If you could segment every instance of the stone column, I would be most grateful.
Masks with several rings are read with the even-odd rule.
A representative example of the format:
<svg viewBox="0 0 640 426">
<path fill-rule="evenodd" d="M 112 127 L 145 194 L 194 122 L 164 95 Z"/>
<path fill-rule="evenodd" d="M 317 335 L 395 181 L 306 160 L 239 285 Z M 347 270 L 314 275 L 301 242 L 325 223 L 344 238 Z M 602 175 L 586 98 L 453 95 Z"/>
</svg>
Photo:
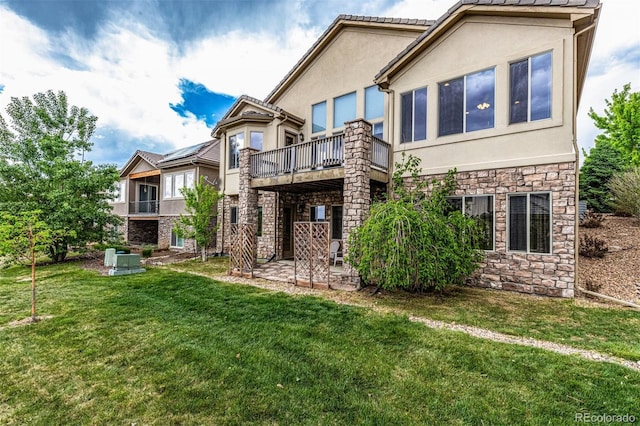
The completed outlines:
<svg viewBox="0 0 640 426">
<path fill-rule="evenodd" d="M 370 154 L 372 142 L 372 125 L 364 120 L 356 120 L 351 122 L 347 122 L 344 135 L 344 164 L 343 209 L 343 256 L 347 255 L 349 250 L 348 239 L 350 231 L 363 223 L 371 204 L 370 175 L 371 165 Z M 361 279 L 358 273 L 352 266 L 345 262 L 342 278 L 343 283 L 353 285 L 359 288 L 361 283 Z"/>
<path fill-rule="evenodd" d="M 225 204 L 228 204 L 227 200 L 228 196 L 225 196 L 218 201 L 217 209 L 218 213 L 217 220 L 218 229 L 216 233 L 216 252 L 220 254 L 224 253 L 228 253 L 228 246 L 225 239 L 229 231 L 227 224 L 228 220 L 228 215 L 225 209 Z"/>
<path fill-rule="evenodd" d="M 250 187 L 251 180 L 250 171 L 250 159 L 252 154 L 258 152 L 258 150 L 248 147 L 240 150 L 239 169 L 239 191 L 238 214 L 238 224 L 252 224 L 255 230 L 257 223 L 258 191 Z M 254 233 L 253 238 L 254 256 L 254 263 L 257 258 L 257 246 Z"/>
</svg>

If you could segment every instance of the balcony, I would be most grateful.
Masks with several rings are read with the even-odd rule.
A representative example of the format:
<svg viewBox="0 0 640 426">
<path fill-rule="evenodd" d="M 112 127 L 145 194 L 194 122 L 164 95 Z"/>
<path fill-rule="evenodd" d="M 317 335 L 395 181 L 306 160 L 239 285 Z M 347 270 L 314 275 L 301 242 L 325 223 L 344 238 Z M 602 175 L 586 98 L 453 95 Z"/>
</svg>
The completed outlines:
<svg viewBox="0 0 640 426">
<path fill-rule="evenodd" d="M 157 216 L 159 212 L 159 200 L 149 200 L 147 201 L 138 201 L 129 203 L 129 214 L 147 216 Z"/>
<path fill-rule="evenodd" d="M 344 178 L 344 138 L 342 134 L 321 139 L 314 140 L 268 151 L 252 154 L 250 160 L 250 175 L 252 179 L 251 187 L 256 188 L 280 187 L 297 183 L 320 182 L 324 181 L 335 186 L 340 186 L 340 180 Z M 389 162 L 389 144 L 373 136 L 369 154 L 371 161 L 371 178 L 384 183 L 388 182 Z"/>
</svg>

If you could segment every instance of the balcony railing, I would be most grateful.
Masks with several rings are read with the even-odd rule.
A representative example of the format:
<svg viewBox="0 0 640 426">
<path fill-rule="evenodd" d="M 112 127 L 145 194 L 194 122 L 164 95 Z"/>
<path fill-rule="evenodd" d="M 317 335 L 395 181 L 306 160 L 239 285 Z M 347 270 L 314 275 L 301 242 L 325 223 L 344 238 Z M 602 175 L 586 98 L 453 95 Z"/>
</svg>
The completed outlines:
<svg viewBox="0 0 640 426">
<path fill-rule="evenodd" d="M 144 214 L 157 215 L 159 212 L 159 200 L 151 200 L 149 201 L 142 201 L 130 202 L 129 207 L 129 214 Z"/>
<path fill-rule="evenodd" d="M 344 144 L 343 135 L 337 135 L 331 137 L 310 141 L 273 150 L 256 153 L 251 156 L 250 172 L 252 178 L 264 178 L 278 176 L 306 170 L 315 170 L 343 166 L 344 156 Z M 389 172 L 389 144 L 379 139 L 374 137 L 370 154 L 371 166 L 384 172 Z"/>
</svg>

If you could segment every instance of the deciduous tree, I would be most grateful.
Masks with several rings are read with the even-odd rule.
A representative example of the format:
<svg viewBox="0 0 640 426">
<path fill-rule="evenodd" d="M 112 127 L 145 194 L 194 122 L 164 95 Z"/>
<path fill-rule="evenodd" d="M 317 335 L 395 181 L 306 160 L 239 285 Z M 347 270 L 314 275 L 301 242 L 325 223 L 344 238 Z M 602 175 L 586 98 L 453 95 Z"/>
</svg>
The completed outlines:
<svg viewBox="0 0 640 426">
<path fill-rule="evenodd" d="M 194 239 L 201 252 L 201 258 L 204 263 L 206 261 L 207 249 L 219 226 L 215 222 L 218 213 L 217 208 L 218 201 L 222 198 L 223 194 L 201 176 L 199 182 L 196 183 L 193 188 L 182 188 L 181 191 L 184 197 L 186 214 L 181 214 L 178 221 L 174 224 L 174 231 L 178 236 Z"/>
<path fill-rule="evenodd" d="M 84 153 L 91 150 L 93 144 L 90 140 L 96 126 L 97 117 L 91 115 L 87 109 L 74 106 L 69 107 L 67 97 L 64 92 L 47 91 L 33 95 L 33 100 L 28 97 L 12 98 L 7 108 L 8 122 L 0 114 L 0 211 L 16 213 L 37 210 L 42 210 L 42 219 L 51 231 L 66 236 L 52 241 L 47 254 L 56 262 L 64 259 L 70 245 L 84 246 L 88 242 L 103 240 L 108 224 L 116 225 L 120 219 L 113 214 L 108 203 L 111 191 L 119 177 L 115 165 L 96 165 L 84 160 Z"/>
</svg>

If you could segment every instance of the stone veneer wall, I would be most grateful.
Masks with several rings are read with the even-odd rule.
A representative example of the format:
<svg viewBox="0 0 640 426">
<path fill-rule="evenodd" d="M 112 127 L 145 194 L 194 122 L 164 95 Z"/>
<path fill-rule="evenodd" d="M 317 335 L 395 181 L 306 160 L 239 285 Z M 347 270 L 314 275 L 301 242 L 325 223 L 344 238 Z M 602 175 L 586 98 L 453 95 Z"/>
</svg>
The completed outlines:
<svg viewBox="0 0 640 426">
<path fill-rule="evenodd" d="M 153 220 L 129 220 L 127 230 L 127 242 L 135 244 L 156 244 L 158 237 L 158 229 L 159 227 L 157 221 Z"/>
<path fill-rule="evenodd" d="M 573 297 L 576 278 L 576 255 L 575 251 L 576 237 L 576 162 L 564 163 L 457 173 L 456 178 L 459 185 L 455 195 L 493 195 L 495 199 L 495 251 L 487 253 L 485 261 L 470 281 L 472 285 L 519 292 L 561 297 Z M 542 254 L 507 251 L 507 194 L 529 192 L 550 192 L 552 201 L 552 254 Z M 442 175 L 428 177 L 442 178 Z"/>
<path fill-rule="evenodd" d="M 171 232 L 173 228 L 174 224 L 178 219 L 178 216 L 159 216 L 158 233 L 158 249 L 169 249 L 171 240 Z M 182 250 L 191 252 L 195 252 L 196 244 L 194 239 L 188 239 L 184 238 L 184 248 L 170 248 L 173 250 Z"/>
<path fill-rule="evenodd" d="M 276 193 L 272 192 L 260 192 L 258 195 L 258 206 L 262 208 L 262 235 L 257 237 L 257 254 L 258 258 L 269 259 L 276 251 L 275 238 L 276 228 L 275 230 L 276 210 Z M 258 223 L 257 212 L 256 213 L 256 224 Z"/>
</svg>

